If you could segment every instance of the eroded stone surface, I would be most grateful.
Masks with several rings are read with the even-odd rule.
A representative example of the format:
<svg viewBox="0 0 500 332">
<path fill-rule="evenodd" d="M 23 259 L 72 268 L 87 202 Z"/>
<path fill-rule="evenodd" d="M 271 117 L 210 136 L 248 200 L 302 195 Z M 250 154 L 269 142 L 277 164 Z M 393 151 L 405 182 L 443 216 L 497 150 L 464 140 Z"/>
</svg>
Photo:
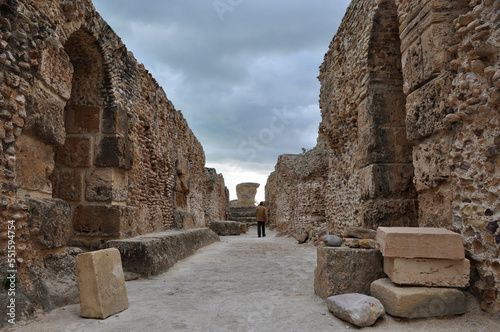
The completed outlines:
<svg viewBox="0 0 500 332">
<path fill-rule="evenodd" d="M 248 207 L 255 206 L 255 198 L 257 190 L 257 188 L 261 185 L 257 183 L 241 183 L 236 186 L 236 191 L 238 199 L 238 206 L 241 207 Z"/>
<path fill-rule="evenodd" d="M 385 310 L 381 302 L 376 298 L 362 294 L 351 293 L 353 294 L 346 294 L 329 297 L 326 300 L 329 309 L 334 315 L 355 325 L 361 327 L 365 327 L 373 325 L 377 320 L 377 319 L 385 314 Z"/>
<path fill-rule="evenodd" d="M 242 231 L 241 223 L 240 222 L 232 221 L 212 221 L 210 225 L 210 229 L 220 236 L 233 235 L 240 235 Z"/>
</svg>

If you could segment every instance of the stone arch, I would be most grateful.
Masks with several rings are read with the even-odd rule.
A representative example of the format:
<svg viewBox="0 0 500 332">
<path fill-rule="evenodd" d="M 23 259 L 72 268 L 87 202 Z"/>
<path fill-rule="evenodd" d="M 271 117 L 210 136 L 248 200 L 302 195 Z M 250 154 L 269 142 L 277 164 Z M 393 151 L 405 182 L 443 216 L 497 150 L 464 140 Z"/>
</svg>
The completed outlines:
<svg viewBox="0 0 500 332">
<path fill-rule="evenodd" d="M 365 227 L 376 229 L 379 226 L 418 226 L 416 201 L 416 193 L 413 182 L 414 173 L 412 159 L 412 147 L 406 136 L 406 97 L 403 91 L 403 81 L 397 8 L 394 0 L 381 0 L 378 5 L 374 14 L 367 59 L 369 74 L 367 85 L 367 96 L 365 106 L 361 107 L 358 116 L 359 153 L 362 199 L 362 220 Z"/>
<path fill-rule="evenodd" d="M 53 197 L 62 199 L 70 203 L 72 213 L 73 239 L 79 244 L 85 244 L 95 238 L 122 237 L 131 229 L 126 219 L 129 214 L 126 206 L 128 174 L 132 164 L 131 144 L 126 137 L 127 120 L 117 116 L 117 108 L 113 102 L 110 74 L 102 50 L 97 41 L 84 27 L 72 33 L 64 45 L 64 50 L 68 56 L 73 67 L 73 75 L 71 85 L 71 94 L 64 109 L 65 143 L 56 148 L 53 182 Z"/>
</svg>

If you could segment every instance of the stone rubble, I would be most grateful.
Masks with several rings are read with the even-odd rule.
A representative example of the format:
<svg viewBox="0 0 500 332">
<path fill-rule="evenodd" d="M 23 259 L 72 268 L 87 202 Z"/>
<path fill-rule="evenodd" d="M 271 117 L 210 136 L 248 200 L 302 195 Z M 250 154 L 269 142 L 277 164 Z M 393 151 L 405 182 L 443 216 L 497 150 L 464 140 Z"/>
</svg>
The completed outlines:
<svg viewBox="0 0 500 332">
<path fill-rule="evenodd" d="M 359 327 L 365 327 L 373 325 L 379 317 L 385 316 L 385 310 L 381 302 L 376 298 L 362 294 L 352 293 L 353 294 L 335 295 L 337 296 L 328 297 L 326 300 L 329 311 L 339 318 L 347 321 Z"/>
</svg>

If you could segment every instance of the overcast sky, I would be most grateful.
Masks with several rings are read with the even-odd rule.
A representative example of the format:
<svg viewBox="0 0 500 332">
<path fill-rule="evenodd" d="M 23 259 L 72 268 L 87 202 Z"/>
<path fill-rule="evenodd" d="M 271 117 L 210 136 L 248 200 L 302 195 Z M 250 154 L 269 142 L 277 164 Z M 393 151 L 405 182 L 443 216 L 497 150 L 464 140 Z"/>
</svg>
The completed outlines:
<svg viewBox="0 0 500 332">
<path fill-rule="evenodd" d="M 289 153 L 298 154 L 315 146 L 320 119 L 318 69 L 350 1 L 346 0 L 107 0 L 93 0 L 96 9 L 120 37 L 139 62 L 144 64 L 163 88 L 177 109 L 182 111 L 190 127 L 204 147 L 208 167 L 213 167 L 223 174 L 232 199 L 236 199 L 235 186 L 243 181 L 261 183 L 256 200 L 264 200 L 264 187 L 268 176 L 273 170 L 279 155 Z"/>
</svg>

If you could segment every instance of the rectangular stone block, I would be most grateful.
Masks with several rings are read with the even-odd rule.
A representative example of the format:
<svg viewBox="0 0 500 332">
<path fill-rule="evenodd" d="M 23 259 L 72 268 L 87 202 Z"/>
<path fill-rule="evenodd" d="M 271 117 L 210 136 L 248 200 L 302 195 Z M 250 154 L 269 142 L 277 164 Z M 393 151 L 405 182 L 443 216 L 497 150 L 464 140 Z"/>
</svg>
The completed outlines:
<svg viewBox="0 0 500 332">
<path fill-rule="evenodd" d="M 49 43 L 42 52 L 40 65 L 39 68 L 39 74 L 44 83 L 51 87 L 59 96 L 66 100 L 70 99 L 72 87 L 73 67 L 67 54 L 64 49 L 55 47 L 54 45 Z"/>
<path fill-rule="evenodd" d="M 108 134 L 117 134 L 128 138 L 128 118 L 126 110 L 124 110 L 116 106 L 111 106 L 104 109 L 103 116 L 103 122 L 102 129 L 103 133 Z"/>
<path fill-rule="evenodd" d="M 95 166 L 100 167 L 113 167 L 120 168 L 124 170 L 129 170 L 132 168 L 133 158 L 133 146 L 132 142 L 122 137 L 114 136 L 106 136 L 98 139 L 96 143 L 95 160 Z"/>
<path fill-rule="evenodd" d="M 127 233 L 134 233 L 132 217 L 128 207 L 119 205 L 81 205 L 76 208 L 73 223 L 73 227 L 77 235 L 96 236 L 110 236 L 119 237 Z"/>
<path fill-rule="evenodd" d="M 76 105 L 66 106 L 66 122 L 65 122 L 67 134 L 98 133 L 100 129 L 100 118 L 101 108 L 96 106 Z"/>
<path fill-rule="evenodd" d="M 352 293 L 370 294 L 370 286 L 373 281 L 386 277 L 383 271 L 382 256 L 379 250 L 373 249 L 356 249 L 345 247 L 319 247 L 317 253 L 317 266 L 315 270 L 314 290 L 316 294 L 325 299 L 331 296 Z"/>
<path fill-rule="evenodd" d="M 417 214 L 417 202 L 413 199 L 375 199 L 367 201 L 361 203 L 361 217 L 364 227 L 367 228 L 376 229 L 381 226 L 391 227 L 400 226 L 408 227 L 418 225 Z"/>
<path fill-rule="evenodd" d="M 450 315 L 456 315 L 465 313 L 465 294 L 458 289 L 448 288 L 417 287 L 407 286 L 396 286 L 387 278 L 374 281 L 371 285 L 371 295 L 380 300 L 388 314 L 398 317 L 411 318 L 423 318 L 436 317 Z"/>
<path fill-rule="evenodd" d="M 25 135 L 21 135 L 18 139 L 18 152 L 16 156 L 15 171 L 16 175 L 16 179 L 22 189 L 42 192 L 48 194 L 52 194 L 52 186 L 50 181 L 48 180 L 47 175 L 52 173 L 55 165 L 54 160 L 54 152 L 53 147 L 45 144 L 40 141 Z"/>
<path fill-rule="evenodd" d="M 372 164 L 387 163 L 411 163 L 412 153 L 411 145 L 406 137 L 406 130 L 404 127 L 390 128 L 382 128 L 373 126 L 359 133 L 359 148 L 357 157 L 360 165 L 362 167 Z"/>
<path fill-rule="evenodd" d="M 384 257 L 384 271 L 393 283 L 400 285 L 408 285 L 437 287 L 466 287 L 469 285 L 470 271 L 470 262 L 466 259 L 460 260 L 438 259 L 399 258 L 391 257 Z"/>
<path fill-rule="evenodd" d="M 83 183 L 82 171 L 76 170 L 58 170 L 54 172 L 54 193 L 56 197 L 69 201 L 79 202 L 82 198 L 82 181 Z"/>
<path fill-rule="evenodd" d="M 52 249 L 66 246 L 71 236 L 71 212 L 70 205 L 65 201 L 60 199 L 46 198 L 27 198 L 26 203 L 29 212 L 27 218 L 27 223 L 30 230 L 30 237 L 29 241 L 34 244 L 34 249 Z"/>
<path fill-rule="evenodd" d="M 56 163 L 58 166 L 75 167 L 91 167 L 91 139 L 88 137 L 67 137 L 63 146 L 57 147 L 56 152 Z"/>
<path fill-rule="evenodd" d="M 371 83 L 368 91 L 366 107 L 360 107 L 358 117 L 358 127 L 361 132 L 371 126 L 375 126 L 379 127 L 383 126 L 390 127 L 405 127 L 406 109 L 406 96 L 404 95 L 400 86 L 391 86 Z"/>
<path fill-rule="evenodd" d="M 413 164 L 373 164 L 360 169 L 360 177 L 361 195 L 363 199 L 384 198 L 412 198 L 416 197 L 416 192 L 413 183 Z"/>
<path fill-rule="evenodd" d="M 409 227 L 378 227 L 376 239 L 379 247 L 385 257 L 414 258 L 429 258 L 459 260 L 463 260 L 465 257 L 464 247 L 462 241 L 461 235 L 443 228 Z"/>
<path fill-rule="evenodd" d="M 75 270 L 80 296 L 80 313 L 82 317 L 104 319 L 128 308 L 128 300 L 120 253 L 117 249 L 112 248 L 80 254 L 76 258 Z"/>
</svg>

